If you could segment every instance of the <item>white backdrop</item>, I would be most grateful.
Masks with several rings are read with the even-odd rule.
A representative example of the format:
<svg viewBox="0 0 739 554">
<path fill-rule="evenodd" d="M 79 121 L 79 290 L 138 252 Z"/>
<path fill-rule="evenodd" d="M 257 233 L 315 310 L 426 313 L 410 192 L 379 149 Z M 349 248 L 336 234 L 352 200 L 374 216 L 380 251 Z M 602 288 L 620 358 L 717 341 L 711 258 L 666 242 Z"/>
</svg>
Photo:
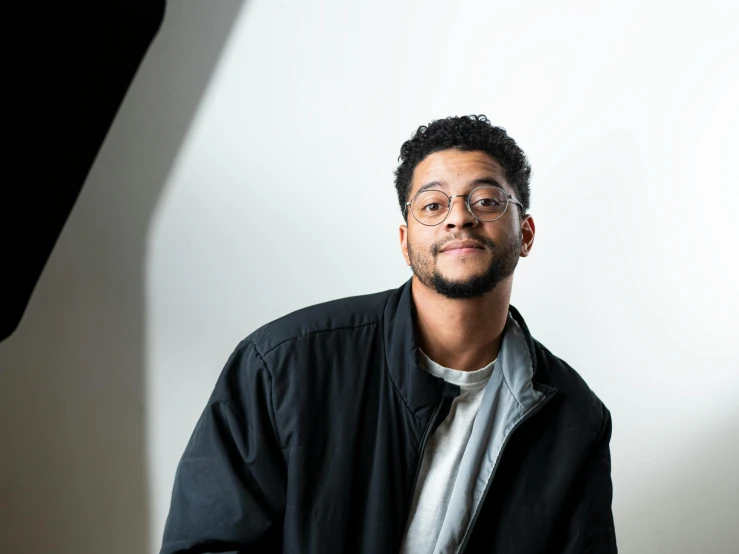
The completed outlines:
<svg viewBox="0 0 739 554">
<path fill-rule="evenodd" d="M 531 210 L 538 230 L 533 251 L 517 268 L 512 303 L 521 310 L 534 336 L 578 370 L 612 412 L 613 507 L 620 551 L 640 553 L 735 553 L 739 539 L 739 477 L 739 310 L 736 213 L 738 208 L 739 44 L 729 3 L 707 1 L 688 6 L 665 2 L 370 2 L 256 0 L 211 4 L 208 11 L 192 2 L 170 2 L 163 27 L 141 68 L 16 337 L 4 345 L 3 397 L 27 392 L 38 360 L 27 354 L 29 344 L 48 343 L 49 319 L 65 304 L 65 319 L 52 334 L 69 351 L 93 367 L 101 388 L 121 390 L 99 359 L 117 360 L 120 375 L 141 375 L 141 382 L 119 417 L 138 417 L 147 507 L 146 535 L 151 553 L 159 547 L 177 462 L 226 359 L 240 339 L 271 319 L 316 302 L 397 287 L 410 276 L 398 247 L 399 210 L 392 181 L 400 146 L 419 125 L 450 115 L 483 114 L 507 129 L 529 156 L 533 169 Z M 107 352 L 105 330 L 90 321 L 100 298 L 106 298 L 105 321 L 139 302 L 137 355 L 127 360 L 125 343 Z M 121 204 L 105 201 L 112 178 L 125 205 L 140 205 L 125 193 L 150 195 L 139 218 L 121 216 Z M 119 276 L 132 262 L 121 255 L 133 239 L 138 299 L 120 295 L 130 286 Z M 102 241 L 113 243 L 105 258 L 84 255 Z M 8 464 L 32 483 L 31 470 L 11 455 Z M 37 444 L 15 454 L 18 459 L 41 453 Z M 62 520 L 57 512 L 47 513 L 52 534 Z M 204 36 L 220 44 L 203 54 Z M 42 413 L 39 425 L 53 425 L 53 416 Z M 91 348 L 90 328 L 102 334 Z M 80 392 L 69 390 L 69 406 Z"/>
</svg>

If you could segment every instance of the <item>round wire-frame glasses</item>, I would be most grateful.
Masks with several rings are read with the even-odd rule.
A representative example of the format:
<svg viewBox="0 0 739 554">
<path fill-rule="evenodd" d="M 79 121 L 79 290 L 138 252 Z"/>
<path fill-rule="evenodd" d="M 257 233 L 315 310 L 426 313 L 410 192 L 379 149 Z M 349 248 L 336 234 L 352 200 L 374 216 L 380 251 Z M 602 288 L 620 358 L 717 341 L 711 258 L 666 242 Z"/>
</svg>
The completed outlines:
<svg viewBox="0 0 739 554">
<path fill-rule="evenodd" d="M 465 199 L 465 204 L 467 209 L 473 217 L 479 221 L 486 222 L 490 222 L 498 220 L 506 213 L 509 203 L 513 202 L 519 206 L 523 212 L 523 205 L 515 198 L 500 187 L 489 185 L 483 185 L 473 189 L 468 195 L 461 195 L 449 196 L 445 193 L 437 189 L 429 189 L 420 191 L 409 201 L 405 205 L 404 215 L 407 222 L 407 215 L 409 210 L 412 213 L 414 218 L 423 225 L 428 226 L 435 226 L 443 223 L 451 212 L 452 204 L 454 198 L 461 197 Z M 426 223 L 420 220 L 412 209 L 409 209 L 418 196 L 430 192 L 438 193 L 448 198 L 447 213 L 442 219 L 435 223 Z M 496 189 L 502 192 L 501 198 L 505 198 L 506 204 L 503 210 L 497 216 L 492 219 L 483 219 L 474 213 L 470 204 L 470 199 L 479 189 Z"/>
</svg>

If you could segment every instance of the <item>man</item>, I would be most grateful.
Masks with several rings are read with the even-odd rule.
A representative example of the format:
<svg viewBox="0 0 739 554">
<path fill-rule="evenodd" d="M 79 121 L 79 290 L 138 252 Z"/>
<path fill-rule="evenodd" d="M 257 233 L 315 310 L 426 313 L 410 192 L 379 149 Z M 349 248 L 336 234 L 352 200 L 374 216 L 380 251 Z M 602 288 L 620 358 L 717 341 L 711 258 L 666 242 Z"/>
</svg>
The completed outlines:
<svg viewBox="0 0 739 554">
<path fill-rule="evenodd" d="M 493 127 L 484 116 L 446 118 L 421 127 L 402 147 L 395 183 L 406 224 L 400 227 L 400 247 L 414 276 L 397 290 L 334 301 L 300 310 L 262 327 L 240 343 L 226 365 L 178 467 L 162 553 L 188 552 L 383 553 L 616 553 L 610 470 L 611 414 L 574 370 L 533 339 L 520 313 L 509 302 L 517 258 L 528 256 L 534 243 L 535 223 L 528 213 L 530 167 L 523 152 L 502 128 Z"/>
</svg>

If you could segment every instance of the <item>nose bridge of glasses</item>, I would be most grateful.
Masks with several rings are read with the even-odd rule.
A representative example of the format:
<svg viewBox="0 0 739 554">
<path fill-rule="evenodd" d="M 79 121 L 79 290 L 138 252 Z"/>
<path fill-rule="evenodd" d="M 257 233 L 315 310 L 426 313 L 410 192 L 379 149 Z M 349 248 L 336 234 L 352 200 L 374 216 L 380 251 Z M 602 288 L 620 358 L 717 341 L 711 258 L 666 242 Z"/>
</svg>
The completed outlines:
<svg viewBox="0 0 739 554">
<path fill-rule="evenodd" d="M 463 199 L 461 202 L 463 213 L 465 215 L 477 220 L 477 218 L 470 208 L 470 204 L 469 202 L 471 194 L 462 194 L 458 195 L 449 196 L 449 205 L 447 218 L 452 215 L 454 206 L 454 199 L 459 198 Z"/>
</svg>

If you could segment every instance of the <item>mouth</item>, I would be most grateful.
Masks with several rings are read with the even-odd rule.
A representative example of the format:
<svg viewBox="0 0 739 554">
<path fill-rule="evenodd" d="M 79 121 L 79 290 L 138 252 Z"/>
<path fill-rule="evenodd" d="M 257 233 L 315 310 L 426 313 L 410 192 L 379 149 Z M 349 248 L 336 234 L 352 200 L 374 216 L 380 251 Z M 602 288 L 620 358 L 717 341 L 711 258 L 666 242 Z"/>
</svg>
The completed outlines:
<svg viewBox="0 0 739 554">
<path fill-rule="evenodd" d="M 440 253 L 445 254 L 451 256 L 462 256 L 473 255 L 484 252 L 484 250 L 480 248 L 470 247 L 459 247 L 445 250 Z"/>
<path fill-rule="evenodd" d="M 464 240 L 462 241 L 453 241 L 447 244 L 441 249 L 440 253 L 451 255 L 468 255 L 483 252 L 485 249 L 482 244 L 472 240 Z"/>
</svg>

